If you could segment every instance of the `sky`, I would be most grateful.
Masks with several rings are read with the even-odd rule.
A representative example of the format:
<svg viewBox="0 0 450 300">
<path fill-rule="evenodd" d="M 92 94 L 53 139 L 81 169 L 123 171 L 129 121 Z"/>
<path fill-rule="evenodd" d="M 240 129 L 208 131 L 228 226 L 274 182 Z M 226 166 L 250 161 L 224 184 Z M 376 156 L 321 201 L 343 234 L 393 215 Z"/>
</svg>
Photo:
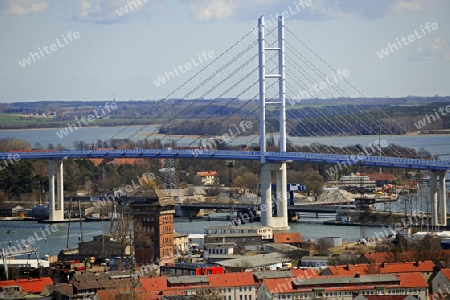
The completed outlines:
<svg viewBox="0 0 450 300">
<path fill-rule="evenodd" d="M 156 84 L 158 78 L 173 70 L 173 66 L 194 61 L 199 65 L 217 56 L 256 26 L 258 17 L 263 15 L 269 21 L 284 12 L 286 26 L 309 47 L 335 69 L 348 70 L 347 80 L 367 97 L 450 96 L 450 17 L 450 0 L 296 0 L 129 0 L 0 0 L 0 102 L 59 100 L 155 100 L 164 98 L 202 67 L 196 65 L 163 84 Z M 251 35 L 246 38 L 256 39 L 257 35 Z"/>
</svg>

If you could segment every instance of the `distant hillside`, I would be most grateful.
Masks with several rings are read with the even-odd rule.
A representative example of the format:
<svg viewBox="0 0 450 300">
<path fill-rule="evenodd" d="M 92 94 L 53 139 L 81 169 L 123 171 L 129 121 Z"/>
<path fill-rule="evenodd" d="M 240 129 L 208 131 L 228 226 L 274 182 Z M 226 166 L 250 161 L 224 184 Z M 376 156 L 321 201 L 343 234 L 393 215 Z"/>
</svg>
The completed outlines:
<svg viewBox="0 0 450 300">
<path fill-rule="evenodd" d="M 17 128 L 37 128 L 62 127 L 81 119 L 94 116 L 86 126 L 117 126 L 129 124 L 161 124 L 160 133 L 191 135 L 222 135 L 239 124 L 243 120 L 251 124 L 241 135 L 258 133 L 259 127 L 258 101 L 252 101 L 224 98 L 215 100 L 201 99 L 188 100 L 172 99 L 156 101 L 122 101 L 118 102 L 108 101 L 48 101 L 5 103 L 0 103 L 0 128 L 6 129 Z M 410 96 L 402 98 L 355 98 L 287 100 L 287 128 L 290 136 L 369 134 L 377 134 L 381 130 L 382 134 L 403 134 L 412 132 L 435 133 L 450 128 L 450 117 L 446 109 L 450 102 L 450 97 L 419 97 Z M 272 107 L 267 116 L 267 132 L 278 132 L 278 110 Z M 112 105 L 116 106 L 114 110 L 105 111 Z"/>
</svg>

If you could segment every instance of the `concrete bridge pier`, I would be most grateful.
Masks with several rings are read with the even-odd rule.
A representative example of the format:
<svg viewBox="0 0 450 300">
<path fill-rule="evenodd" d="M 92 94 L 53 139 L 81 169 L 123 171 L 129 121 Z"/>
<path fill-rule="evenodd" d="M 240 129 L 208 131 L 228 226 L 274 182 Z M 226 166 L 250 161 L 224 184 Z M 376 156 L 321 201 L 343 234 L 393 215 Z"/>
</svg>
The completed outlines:
<svg viewBox="0 0 450 300">
<path fill-rule="evenodd" d="M 261 204 L 262 202 L 261 211 L 261 222 L 262 226 L 268 226 L 273 228 L 273 230 L 289 230 L 288 221 L 287 200 L 286 177 L 286 163 L 282 163 L 280 164 L 261 164 Z M 272 216 L 272 199 L 271 176 L 271 171 L 274 170 L 276 179 L 277 189 L 277 216 Z"/>
<path fill-rule="evenodd" d="M 439 172 L 433 171 L 430 174 L 430 188 L 431 192 L 432 212 L 432 225 L 436 227 L 441 226 L 447 226 L 447 217 L 446 200 L 447 196 L 445 182 L 445 178 L 446 172 L 444 171 Z M 437 180 L 439 176 L 439 187 Z"/>
<path fill-rule="evenodd" d="M 49 159 L 48 163 L 49 171 L 49 221 L 54 221 L 56 222 L 64 220 L 64 199 L 63 176 L 63 160 L 58 160 L 54 161 Z M 55 195 L 55 179 L 54 168 L 55 170 L 54 162 L 56 162 L 56 198 Z"/>
</svg>

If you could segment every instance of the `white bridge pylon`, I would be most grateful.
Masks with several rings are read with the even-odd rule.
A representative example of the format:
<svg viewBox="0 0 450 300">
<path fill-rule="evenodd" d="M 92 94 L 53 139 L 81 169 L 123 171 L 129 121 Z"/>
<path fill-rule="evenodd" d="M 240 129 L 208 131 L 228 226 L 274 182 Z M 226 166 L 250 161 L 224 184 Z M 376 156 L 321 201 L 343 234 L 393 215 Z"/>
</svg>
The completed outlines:
<svg viewBox="0 0 450 300">
<path fill-rule="evenodd" d="M 286 162 L 272 164 L 266 163 L 265 155 L 266 151 L 266 130 L 265 126 L 266 114 L 266 105 L 271 105 L 278 106 L 279 110 L 279 152 L 286 152 L 286 132 L 285 93 L 285 69 L 284 46 L 284 20 L 282 16 L 278 16 L 278 47 L 274 48 L 267 48 L 265 45 L 265 29 L 264 16 L 261 16 L 258 21 L 259 69 L 259 85 L 260 107 L 260 142 L 261 164 L 261 204 L 263 204 L 261 214 L 261 220 L 262 226 L 268 226 L 273 228 L 273 230 L 289 230 L 288 222 L 287 197 Z M 266 74 L 266 66 L 265 55 L 266 51 L 278 51 L 278 74 Z M 278 85 L 279 89 L 278 100 L 269 102 L 266 101 L 265 85 L 266 79 L 273 79 L 278 80 Z M 277 215 L 273 217 L 272 210 L 272 203 L 271 174 L 272 170 L 276 172 L 277 196 Z"/>
<path fill-rule="evenodd" d="M 49 176 L 49 221 L 55 221 L 55 222 L 64 220 L 64 197 L 63 174 L 63 160 L 48 160 Z M 55 195 L 55 170 L 54 161 L 56 164 L 56 198 Z"/>
</svg>

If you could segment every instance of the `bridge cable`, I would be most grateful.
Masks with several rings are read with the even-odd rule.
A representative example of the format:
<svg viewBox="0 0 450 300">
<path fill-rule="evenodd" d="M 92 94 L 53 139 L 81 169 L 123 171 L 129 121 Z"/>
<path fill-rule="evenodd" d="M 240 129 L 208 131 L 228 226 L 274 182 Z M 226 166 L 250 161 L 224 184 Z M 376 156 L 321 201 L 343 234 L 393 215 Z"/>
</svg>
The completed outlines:
<svg viewBox="0 0 450 300">
<path fill-rule="evenodd" d="M 166 100 L 201 74 L 213 64 L 226 54 L 232 50 L 240 43 L 249 36 L 252 32 L 248 32 L 237 40 L 235 43 L 220 54 L 211 61 L 197 72 L 193 74 L 193 75 L 182 84 L 173 90 L 162 99 L 158 101 L 148 109 L 144 113 L 139 116 L 133 121 L 124 126 L 121 130 L 111 137 L 107 142 L 111 141 L 113 139 L 125 130 L 130 126 L 131 126 L 137 122 L 147 113 L 154 109 L 162 103 L 162 101 Z"/>
</svg>

